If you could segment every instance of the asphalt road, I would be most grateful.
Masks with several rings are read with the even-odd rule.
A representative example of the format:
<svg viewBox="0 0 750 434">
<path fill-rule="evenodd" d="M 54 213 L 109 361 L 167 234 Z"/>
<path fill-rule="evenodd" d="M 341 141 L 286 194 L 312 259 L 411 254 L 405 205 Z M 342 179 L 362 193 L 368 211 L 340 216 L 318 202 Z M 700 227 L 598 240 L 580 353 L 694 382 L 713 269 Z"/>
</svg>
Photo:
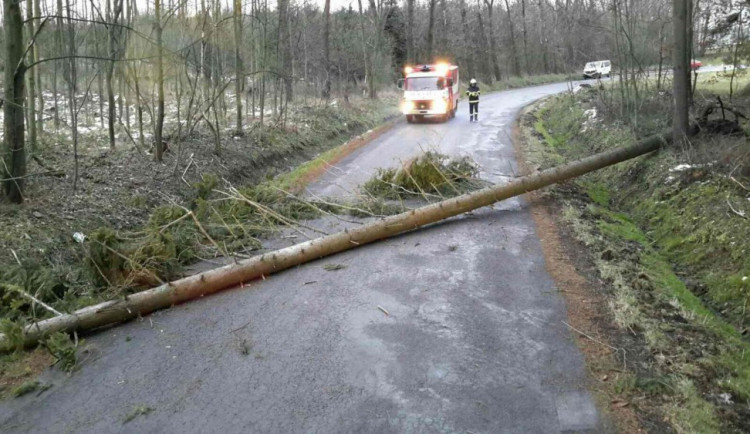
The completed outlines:
<svg viewBox="0 0 750 434">
<path fill-rule="evenodd" d="M 408 234 L 286 271 L 262 281 L 167 310 L 87 337 L 89 348 L 79 370 L 69 377 L 52 369 L 40 379 L 55 386 L 38 396 L 33 394 L 0 403 L 0 432 L 195 432 L 348 433 L 352 432 L 501 433 L 602 432 L 606 425 L 585 388 L 585 364 L 565 324 L 566 307 L 545 269 L 545 262 L 533 222 L 523 199 L 518 198 Z M 519 109 L 538 98 L 567 89 L 567 84 L 558 84 L 492 94 L 481 99 L 479 124 L 469 124 L 465 102 L 456 118 L 444 124 L 399 125 L 347 158 L 310 188 L 312 195 L 349 195 L 379 167 L 389 166 L 431 147 L 453 155 L 470 155 L 481 164 L 484 178 L 500 183 L 517 172 L 509 130 Z M 314 223 L 330 232 L 345 224 L 332 219 Z M 323 264 L 344 264 L 340 271 L 325 271 Z M 152 409 L 125 422 L 135 409 Z"/>
</svg>

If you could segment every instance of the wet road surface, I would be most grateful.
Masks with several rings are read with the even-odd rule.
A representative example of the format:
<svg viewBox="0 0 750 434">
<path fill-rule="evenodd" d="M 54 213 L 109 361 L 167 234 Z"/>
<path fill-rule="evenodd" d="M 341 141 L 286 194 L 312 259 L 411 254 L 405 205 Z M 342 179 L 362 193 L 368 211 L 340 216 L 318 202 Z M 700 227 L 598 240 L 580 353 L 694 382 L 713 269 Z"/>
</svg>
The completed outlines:
<svg viewBox="0 0 750 434">
<path fill-rule="evenodd" d="M 0 432 L 125 432 L 422 433 L 501 433 L 602 432 L 605 425 L 585 387 L 585 362 L 565 324 L 565 305 L 545 269 L 544 258 L 531 216 L 522 198 L 517 198 L 411 233 L 289 270 L 262 281 L 189 303 L 90 336 L 80 369 L 69 377 L 51 369 L 40 380 L 55 385 L 46 392 L 0 403 Z M 517 171 L 510 135 L 513 119 L 524 105 L 544 96 L 566 90 L 566 83 L 493 94 L 482 98 L 479 124 L 469 124 L 465 101 L 455 119 L 443 124 L 397 124 L 391 131 L 344 159 L 309 189 L 311 194 L 333 196 L 349 195 L 379 167 L 393 166 L 427 148 L 449 154 L 472 156 L 482 167 L 482 178 L 501 183 Z M 331 233 L 346 223 L 323 219 L 315 224 Z M 153 409 L 125 423 L 127 416 L 140 406 Z M 336 263 L 346 268 L 327 272 L 322 265 Z"/>
</svg>

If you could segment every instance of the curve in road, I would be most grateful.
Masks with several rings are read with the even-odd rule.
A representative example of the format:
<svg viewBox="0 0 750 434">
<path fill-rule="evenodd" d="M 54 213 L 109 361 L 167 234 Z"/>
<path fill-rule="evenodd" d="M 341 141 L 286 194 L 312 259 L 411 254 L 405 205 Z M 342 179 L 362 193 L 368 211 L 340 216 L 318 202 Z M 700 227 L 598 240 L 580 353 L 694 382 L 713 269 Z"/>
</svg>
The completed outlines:
<svg viewBox="0 0 750 434">
<path fill-rule="evenodd" d="M 50 370 L 40 380 L 56 385 L 39 396 L 31 395 L 0 404 L 0 432 L 276 432 L 280 433 L 421 432 L 467 433 L 601 431 L 606 427 L 588 392 L 584 361 L 564 323 L 566 308 L 545 268 L 545 262 L 529 211 L 520 197 L 424 229 L 293 269 L 259 282 L 152 315 L 91 336 L 81 369 L 69 377 Z M 451 155 L 470 155 L 482 166 L 483 178 L 500 183 L 517 172 L 510 135 L 513 121 L 521 107 L 539 98 L 566 90 L 566 83 L 491 94 L 482 99 L 479 124 L 469 124 L 465 103 L 456 118 L 444 124 L 399 124 L 387 134 L 349 156 L 309 188 L 313 194 L 335 196 L 350 194 L 379 167 L 390 166 L 428 147 Z M 140 406 L 154 410 L 125 423 L 127 415 Z M 334 220 L 317 223 L 335 231 L 346 223 Z M 327 271 L 322 265 L 333 262 L 346 266 L 338 271 Z"/>
</svg>

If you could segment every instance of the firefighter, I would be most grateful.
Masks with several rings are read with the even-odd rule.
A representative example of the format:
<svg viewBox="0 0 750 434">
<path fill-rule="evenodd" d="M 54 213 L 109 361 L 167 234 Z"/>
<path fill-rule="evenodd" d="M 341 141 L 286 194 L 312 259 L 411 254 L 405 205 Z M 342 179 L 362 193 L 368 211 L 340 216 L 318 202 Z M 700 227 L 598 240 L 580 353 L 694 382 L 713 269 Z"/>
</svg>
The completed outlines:
<svg viewBox="0 0 750 434">
<path fill-rule="evenodd" d="M 479 102 L 480 90 L 477 84 L 477 80 L 473 78 L 470 81 L 470 85 L 466 92 L 469 98 L 470 122 L 474 122 L 478 121 L 478 110 Z"/>
</svg>

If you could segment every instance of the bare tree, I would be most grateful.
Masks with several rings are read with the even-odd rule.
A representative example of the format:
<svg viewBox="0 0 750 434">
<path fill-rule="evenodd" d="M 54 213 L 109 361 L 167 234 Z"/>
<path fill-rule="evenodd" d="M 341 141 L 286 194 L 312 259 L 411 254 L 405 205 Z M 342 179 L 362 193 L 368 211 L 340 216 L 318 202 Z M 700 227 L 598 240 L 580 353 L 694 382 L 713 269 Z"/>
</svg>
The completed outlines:
<svg viewBox="0 0 750 434">
<path fill-rule="evenodd" d="M 37 134 L 36 91 L 37 69 L 35 68 L 25 73 L 28 85 L 28 92 L 27 99 L 28 103 L 27 110 L 28 140 L 31 154 L 35 153 L 37 144 Z M 34 18 L 33 0 L 26 0 L 27 24 L 27 30 L 28 40 L 31 41 L 34 39 L 36 32 L 36 21 Z M 28 64 L 32 64 L 36 59 L 37 44 L 32 44 L 27 51 L 27 58 Z"/>
<path fill-rule="evenodd" d="M 489 38 L 490 56 L 492 64 L 493 73 L 496 80 L 501 80 L 501 74 L 499 65 L 497 57 L 496 42 L 494 32 L 494 23 L 493 14 L 494 0 L 484 0 L 485 5 L 487 6 L 488 14 Z"/>
<path fill-rule="evenodd" d="M 243 127 L 242 100 L 243 85 L 245 80 L 244 77 L 242 61 L 240 51 L 242 43 L 243 26 L 242 19 L 242 0 L 234 0 L 233 4 L 234 6 L 233 12 L 234 12 L 233 20 L 235 37 L 235 82 L 236 116 L 236 132 L 241 132 Z"/>
<path fill-rule="evenodd" d="M 76 98 L 77 84 L 77 70 L 76 57 L 77 53 L 76 42 L 75 28 L 72 16 L 72 8 L 69 0 L 66 3 L 67 38 L 68 42 L 67 70 L 68 74 L 66 78 L 68 86 L 68 93 L 71 135 L 72 139 L 74 164 L 73 190 L 76 192 L 79 174 L 79 163 L 78 142 L 79 138 L 78 129 L 78 110 Z"/>
<path fill-rule="evenodd" d="M 154 134 L 154 157 L 155 161 L 161 162 L 163 158 L 164 147 L 163 136 L 164 114 L 164 81 L 163 58 L 163 31 L 161 19 L 161 0 L 154 0 L 154 28 L 156 36 L 157 52 L 156 64 L 157 110 Z"/>
<path fill-rule="evenodd" d="M 292 101 L 293 97 L 292 55 L 290 43 L 288 20 L 289 8 L 289 0 L 278 0 L 277 4 L 278 12 L 278 37 L 279 53 L 281 60 L 279 75 L 283 77 L 284 84 L 285 98 L 286 102 Z"/>
<path fill-rule="evenodd" d="M 406 29 L 407 37 L 407 62 L 411 63 L 415 62 L 415 51 L 414 36 L 415 0 L 407 0 L 407 25 Z M 361 10 L 361 0 L 360 1 L 360 8 Z"/>
<path fill-rule="evenodd" d="M 324 21 L 325 19 L 323 38 L 324 60 L 323 58 L 324 66 L 324 81 L 322 95 L 324 99 L 330 98 L 331 91 L 330 62 L 330 23 L 331 19 L 330 14 L 330 0 L 326 0 L 324 8 Z M 361 8 L 361 0 L 360 1 L 360 10 Z"/>
<path fill-rule="evenodd" d="M 433 48 L 434 36 L 435 9 L 437 0 L 429 0 L 429 21 L 427 35 L 427 42 L 426 59 L 423 59 L 427 62 L 430 62 L 434 53 L 434 46 Z"/>
<path fill-rule="evenodd" d="M 673 0 L 673 22 L 674 44 L 673 60 L 674 64 L 673 92 L 674 98 L 673 139 L 675 143 L 684 143 L 688 134 L 689 122 L 689 96 L 690 92 L 689 71 L 689 66 L 690 58 L 688 38 L 688 0 Z"/>
<path fill-rule="evenodd" d="M 108 18 L 109 22 L 107 25 L 108 29 L 109 55 L 111 59 L 107 64 L 106 77 L 107 98 L 108 106 L 108 133 L 110 146 L 113 150 L 116 146 L 115 133 L 116 109 L 113 82 L 113 78 L 115 67 L 115 62 L 120 58 L 120 37 L 122 30 L 120 23 L 122 19 L 123 5 L 123 0 L 107 0 L 109 14 Z"/>
<path fill-rule="evenodd" d="M 26 68 L 23 58 L 23 21 L 19 0 L 3 0 L 4 10 L 5 52 L 4 99 L 4 138 L 5 146 L 2 173 L 5 173 L 5 194 L 12 203 L 22 203 L 24 199 L 23 189 L 26 172 L 26 153 L 24 139 L 24 122 L 25 88 L 24 83 Z"/>
<path fill-rule="evenodd" d="M 521 75 L 521 67 L 520 67 L 516 43 L 515 28 L 512 15 L 511 14 L 511 9 L 508 0 L 505 0 L 507 19 L 508 17 L 509 35 L 509 44 L 511 48 L 511 54 L 512 58 L 513 70 L 514 75 L 519 76 Z"/>
</svg>

